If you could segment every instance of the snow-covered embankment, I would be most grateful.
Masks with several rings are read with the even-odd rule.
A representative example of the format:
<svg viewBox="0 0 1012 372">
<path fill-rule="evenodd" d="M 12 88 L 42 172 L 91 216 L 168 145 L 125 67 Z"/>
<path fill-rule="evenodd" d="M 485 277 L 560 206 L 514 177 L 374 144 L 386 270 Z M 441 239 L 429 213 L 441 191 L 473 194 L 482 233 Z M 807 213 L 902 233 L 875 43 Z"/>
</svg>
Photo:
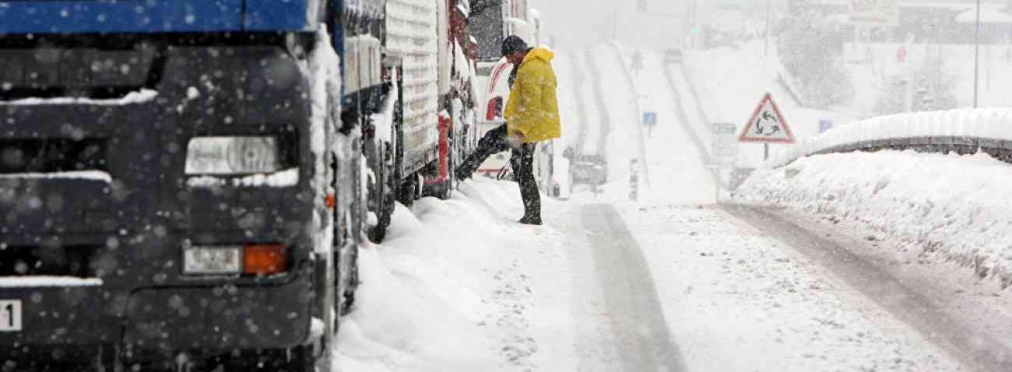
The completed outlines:
<svg viewBox="0 0 1012 372">
<path fill-rule="evenodd" d="M 864 225 L 874 234 L 866 237 L 870 240 L 888 239 L 899 253 L 917 252 L 917 263 L 939 263 L 952 262 L 974 272 L 979 278 L 1000 283 L 1002 290 L 1012 284 L 1012 237 L 1007 233 L 1012 226 L 1012 190 L 1008 186 L 1012 181 L 1012 167 L 985 154 L 967 155 L 920 154 L 912 151 L 886 151 L 874 153 L 853 153 L 821 155 L 802 158 L 783 168 L 759 170 L 739 189 L 736 198 L 738 202 L 787 206 L 818 214 L 827 215 L 836 222 L 844 220 Z"/>
</svg>

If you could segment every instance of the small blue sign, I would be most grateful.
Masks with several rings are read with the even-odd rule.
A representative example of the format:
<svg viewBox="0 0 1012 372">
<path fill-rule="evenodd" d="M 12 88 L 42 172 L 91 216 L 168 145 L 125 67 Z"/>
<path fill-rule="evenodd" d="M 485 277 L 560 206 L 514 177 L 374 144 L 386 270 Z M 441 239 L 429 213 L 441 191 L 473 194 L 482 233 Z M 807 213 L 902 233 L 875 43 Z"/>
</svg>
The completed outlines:
<svg viewBox="0 0 1012 372">
<path fill-rule="evenodd" d="M 657 123 L 657 113 L 655 112 L 643 112 L 643 125 L 646 126 L 655 126 Z"/>
<path fill-rule="evenodd" d="M 833 128 L 833 121 L 831 120 L 820 120 L 819 125 L 819 133 L 821 134 Z"/>
</svg>

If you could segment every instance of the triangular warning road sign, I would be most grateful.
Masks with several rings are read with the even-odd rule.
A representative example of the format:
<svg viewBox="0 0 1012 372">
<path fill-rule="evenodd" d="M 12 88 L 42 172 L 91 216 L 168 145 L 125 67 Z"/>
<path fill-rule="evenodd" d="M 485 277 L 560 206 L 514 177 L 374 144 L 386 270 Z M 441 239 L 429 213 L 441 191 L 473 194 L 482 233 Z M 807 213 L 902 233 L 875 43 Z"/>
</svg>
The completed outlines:
<svg viewBox="0 0 1012 372">
<path fill-rule="evenodd" d="M 795 142 L 794 136 L 772 96 L 771 93 L 766 93 L 749 120 L 746 124 L 744 130 L 739 137 L 739 142 L 751 142 L 784 143 L 790 144 Z"/>
</svg>

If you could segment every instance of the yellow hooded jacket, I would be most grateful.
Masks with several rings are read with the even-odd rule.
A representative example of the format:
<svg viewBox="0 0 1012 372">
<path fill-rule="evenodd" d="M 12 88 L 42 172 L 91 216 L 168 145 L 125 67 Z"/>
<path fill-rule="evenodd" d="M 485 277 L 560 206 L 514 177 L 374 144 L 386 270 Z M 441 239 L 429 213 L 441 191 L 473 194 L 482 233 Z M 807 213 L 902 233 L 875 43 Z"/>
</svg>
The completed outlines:
<svg viewBox="0 0 1012 372">
<path fill-rule="evenodd" d="M 561 137 L 561 126 L 556 92 L 557 88 L 557 81 L 551 65 L 555 53 L 545 48 L 536 48 L 528 52 L 520 66 L 505 109 L 505 116 L 509 133 L 521 133 L 524 137 L 524 143 L 530 143 L 550 140 Z"/>
</svg>

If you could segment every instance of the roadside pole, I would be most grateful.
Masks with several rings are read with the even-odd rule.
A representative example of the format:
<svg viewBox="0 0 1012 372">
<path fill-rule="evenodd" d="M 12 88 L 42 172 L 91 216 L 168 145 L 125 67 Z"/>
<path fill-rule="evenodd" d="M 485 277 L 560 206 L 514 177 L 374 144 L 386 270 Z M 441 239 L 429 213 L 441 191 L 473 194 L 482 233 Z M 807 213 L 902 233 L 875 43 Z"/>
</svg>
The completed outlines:
<svg viewBox="0 0 1012 372">
<path fill-rule="evenodd" d="M 634 158 L 630 160 L 630 201 L 638 201 L 638 187 L 639 189 L 638 180 L 638 159 Z"/>
<path fill-rule="evenodd" d="M 769 47 L 771 39 L 771 14 L 772 0 L 767 0 L 766 28 L 765 32 L 764 53 L 764 60 L 768 58 L 769 52 Z"/>
<path fill-rule="evenodd" d="M 722 185 L 721 172 L 724 169 L 733 169 L 737 161 L 738 153 L 738 149 L 737 126 L 732 123 L 715 123 L 710 127 L 713 134 L 711 146 L 711 152 L 713 155 L 711 162 L 708 166 L 715 175 L 715 202 L 720 203 L 720 198 Z"/>
<path fill-rule="evenodd" d="M 974 79 L 974 94 L 973 96 L 974 108 L 979 108 L 979 66 L 980 44 L 980 26 L 981 4 L 981 0 L 976 0 L 976 15 L 975 38 L 975 56 Z"/>
</svg>

